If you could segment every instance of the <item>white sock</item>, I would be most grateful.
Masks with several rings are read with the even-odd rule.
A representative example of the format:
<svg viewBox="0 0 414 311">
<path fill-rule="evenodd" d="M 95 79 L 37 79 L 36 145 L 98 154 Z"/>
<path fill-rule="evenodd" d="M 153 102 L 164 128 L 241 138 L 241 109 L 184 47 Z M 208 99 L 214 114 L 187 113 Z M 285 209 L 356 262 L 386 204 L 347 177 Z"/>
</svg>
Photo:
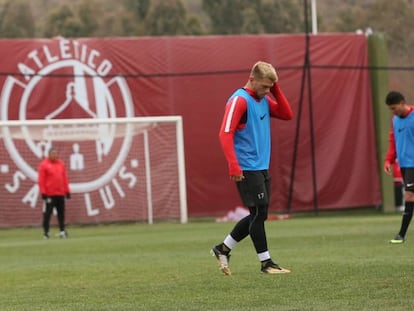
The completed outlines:
<svg viewBox="0 0 414 311">
<path fill-rule="evenodd" d="M 266 252 L 259 253 L 257 254 L 259 259 L 261 262 L 267 260 L 271 259 L 269 251 L 264 251 Z"/>
<path fill-rule="evenodd" d="M 238 242 L 232 238 L 232 237 L 230 234 L 225 238 L 223 243 L 231 250 L 232 249 L 236 246 Z"/>
</svg>

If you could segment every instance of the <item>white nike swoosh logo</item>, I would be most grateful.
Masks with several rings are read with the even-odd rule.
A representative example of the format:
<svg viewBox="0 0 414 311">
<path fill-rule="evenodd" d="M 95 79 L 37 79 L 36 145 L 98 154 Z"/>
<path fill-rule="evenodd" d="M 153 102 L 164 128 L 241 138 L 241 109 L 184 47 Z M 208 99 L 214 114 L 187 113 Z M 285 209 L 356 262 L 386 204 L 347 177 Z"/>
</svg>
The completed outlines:
<svg viewBox="0 0 414 311">
<path fill-rule="evenodd" d="M 405 186 L 410 187 L 414 186 L 414 183 L 410 183 Z"/>
</svg>

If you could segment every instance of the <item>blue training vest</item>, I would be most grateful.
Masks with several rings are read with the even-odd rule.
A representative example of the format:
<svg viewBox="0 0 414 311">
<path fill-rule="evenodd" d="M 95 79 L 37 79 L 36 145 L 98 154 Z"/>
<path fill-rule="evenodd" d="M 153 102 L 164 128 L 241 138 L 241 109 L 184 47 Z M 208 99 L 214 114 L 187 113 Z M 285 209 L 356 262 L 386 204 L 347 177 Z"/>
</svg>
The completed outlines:
<svg viewBox="0 0 414 311">
<path fill-rule="evenodd" d="M 238 130 L 235 132 L 234 141 L 235 152 L 240 166 L 242 170 L 262 170 L 269 169 L 271 144 L 270 127 L 270 117 L 268 99 L 265 97 L 258 102 L 243 89 L 238 89 L 231 97 L 239 96 L 244 98 L 247 103 L 247 121 L 244 129 Z"/>
<path fill-rule="evenodd" d="M 396 146 L 396 151 L 398 160 L 400 167 L 405 168 L 414 168 L 414 111 L 410 113 L 404 118 L 401 118 L 397 116 L 393 116 L 393 125 L 394 135 Z"/>
</svg>

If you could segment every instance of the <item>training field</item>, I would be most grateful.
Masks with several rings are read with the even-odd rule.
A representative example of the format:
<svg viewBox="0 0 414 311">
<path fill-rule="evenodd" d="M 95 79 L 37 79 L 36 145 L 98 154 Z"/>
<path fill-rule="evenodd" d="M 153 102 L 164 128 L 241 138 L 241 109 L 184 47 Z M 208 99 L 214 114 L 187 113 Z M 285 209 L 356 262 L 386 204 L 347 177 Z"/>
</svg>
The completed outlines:
<svg viewBox="0 0 414 311">
<path fill-rule="evenodd" d="M 210 246 L 222 240 L 234 223 L 217 223 L 205 221 L 195 221 L 185 225 L 172 223 L 153 224 L 131 224 L 81 227 L 68 227 L 70 239 L 62 240 L 54 236 L 56 229 L 52 230 L 52 239 L 43 241 L 41 228 L 9 229 L 0 230 L 0 310 L 66 310 L 261 310 L 414 310 L 414 230 L 409 230 L 407 243 L 400 245 L 390 245 L 387 240 L 394 236 L 400 224 L 400 214 L 385 215 L 364 213 L 360 215 L 342 213 L 310 217 L 296 217 L 286 220 L 267 222 L 268 241 L 273 258 L 283 266 L 292 270 L 292 274 L 278 275 L 265 275 L 260 273 L 258 261 L 250 241 L 246 239 L 233 251 L 230 263 L 233 275 L 229 277 L 221 274 L 214 259 L 209 253 Z"/>
</svg>

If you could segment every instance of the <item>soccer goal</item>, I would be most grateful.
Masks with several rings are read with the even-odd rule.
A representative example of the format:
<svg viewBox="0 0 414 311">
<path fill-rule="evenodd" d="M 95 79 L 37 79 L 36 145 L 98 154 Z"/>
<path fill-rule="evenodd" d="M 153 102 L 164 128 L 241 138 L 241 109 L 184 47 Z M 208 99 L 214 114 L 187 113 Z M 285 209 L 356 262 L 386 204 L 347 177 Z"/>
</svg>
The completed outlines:
<svg viewBox="0 0 414 311">
<path fill-rule="evenodd" d="M 41 160 L 48 154 L 50 146 L 58 148 L 59 156 L 66 164 L 72 196 L 67 203 L 67 222 L 72 224 L 117 222 L 122 221 L 147 221 L 151 224 L 157 220 L 177 220 L 184 224 L 188 221 L 187 212 L 185 167 L 182 118 L 177 115 L 158 117 L 114 118 L 102 119 L 72 119 L 0 121 L 0 136 L 3 141 L 0 152 L 0 173 L 4 184 L 0 191 L 0 200 L 5 203 L 0 211 L 0 221 L 9 214 L 21 219 L 15 225 L 28 225 L 39 222 L 38 210 L 43 206 L 37 184 L 37 168 Z"/>
</svg>

